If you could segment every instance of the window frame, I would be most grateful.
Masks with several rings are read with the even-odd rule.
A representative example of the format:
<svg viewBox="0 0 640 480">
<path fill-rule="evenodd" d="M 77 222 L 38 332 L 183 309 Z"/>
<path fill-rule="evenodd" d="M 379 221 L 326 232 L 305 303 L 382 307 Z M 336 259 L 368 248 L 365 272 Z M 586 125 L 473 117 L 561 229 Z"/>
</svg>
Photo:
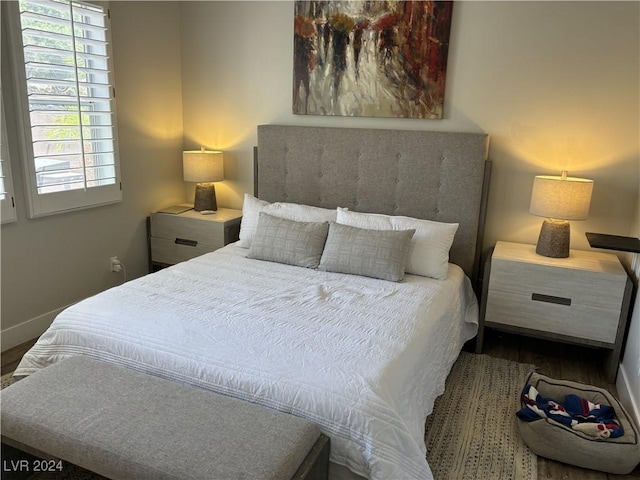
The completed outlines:
<svg viewBox="0 0 640 480">
<path fill-rule="evenodd" d="M 21 152 L 28 211 L 29 218 L 34 218 L 107 205 L 122 201 L 122 184 L 118 143 L 117 118 L 111 34 L 110 14 L 107 2 L 78 0 L 62 0 L 63 2 L 98 6 L 104 9 L 105 14 L 107 65 L 109 81 L 111 88 L 109 100 L 110 106 L 114 164 L 114 183 L 107 185 L 44 193 L 38 193 L 36 165 L 34 155 L 34 145 L 27 90 L 26 67 L 19 2 L 6 2 L 8 7 L 10 46 L 15 83 L 15 100 Z M 85 173 L 88 168 L 83 164 L 82 168 Z M 81 98 L 78 92 L 74 98 Z"/>
<path fill-rule="evenodd" d="M 0 157 L 1 170 L 3 177 L 3 182 L 5 193 L 5 198 L 0 200 L 0 224 L 15 222 L 17 219 L 15 204 L 15 200 L 11 170 L 11 164 L 6 126 L 3 96 L 3 92 L 0 85 L 0 136 L 1 134 L 0 145 L 1 150 Z"/>
</svg>

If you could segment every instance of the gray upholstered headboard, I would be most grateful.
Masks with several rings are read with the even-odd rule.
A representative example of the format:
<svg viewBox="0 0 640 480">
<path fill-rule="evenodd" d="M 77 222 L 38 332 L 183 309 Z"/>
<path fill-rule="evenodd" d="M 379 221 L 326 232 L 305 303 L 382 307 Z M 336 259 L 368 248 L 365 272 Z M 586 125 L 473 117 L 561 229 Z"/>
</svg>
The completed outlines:
<svg viewBox="0 0 640 480">
<path fill-rule="evenodd" d="M 476 285 L 483 230 L 490 164 L 487 160 L 489 138 L 487 134 L 339 128 L 263 125 L 258 127 L 258 141 L 255 180 L 256 196 L 269 202 L 282 201 L 332 208 L 339 206 L 355 211 L 407 216 L 444 222 L 456 222 L 460 224 L 450 254 L 450 260 L 462 267 Z"/>
</svg>

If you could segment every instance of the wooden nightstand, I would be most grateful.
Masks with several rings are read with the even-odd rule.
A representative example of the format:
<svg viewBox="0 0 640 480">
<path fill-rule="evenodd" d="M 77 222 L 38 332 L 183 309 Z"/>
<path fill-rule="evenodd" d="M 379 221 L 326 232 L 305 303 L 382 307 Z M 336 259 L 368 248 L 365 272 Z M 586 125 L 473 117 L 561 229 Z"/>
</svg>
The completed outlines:
<svg viewBox="0 0 640 480">
<path fill-rule="evenodd" d="M 233 209 L 219 208 L 215 214 L 203 215 L 192 210 L 179 214 L 172 214 L 155 212 L 150 215 L 149 235 L 151 271 L 155 271 L 160 268 L 175 264 L 215 250 L 238 240 L 242 211 Z"/>
<path fill-rule="evenodd" d="M 535 246 L 497 241 L 494 251 L 487 261 L 484 276 L 479 329 L 476 345 L 476 352 L 481 353 L 485 327 L 530 336 L 564 342 L 603 348 L 608 351 L 607 360 L 604 370 L 608 380 L 613 383 L 615 379 L 625 331 L 632 288 L 632 283 L 615 254 L 572 250 L 569 257 L 563 259 L 543 257 L 535 253 Z"/>
</svg>

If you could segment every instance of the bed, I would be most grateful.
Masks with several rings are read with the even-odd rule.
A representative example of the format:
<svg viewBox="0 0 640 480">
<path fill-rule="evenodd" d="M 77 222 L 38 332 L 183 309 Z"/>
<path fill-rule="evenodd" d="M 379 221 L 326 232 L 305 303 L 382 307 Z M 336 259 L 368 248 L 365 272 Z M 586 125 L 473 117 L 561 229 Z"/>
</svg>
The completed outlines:
<svg viewBox="0 0 640 480">
<path fill-rule="evenodd" d="M 240 242 L 100 293 L 63 311 L 22 360 L 15 375 L 27 375 L 69 356 L 83 355 L 226 394 L 310 419 L 331 437 L 332 476 L 355 475 L 371 479 L 432 478 L 425 456 L 424 423 L 463 344 L 476 334 L 478 309 L 475 292 L 488 179 L 488 137 L 483 134 L 422 132 L 259 125 L 255 180 L 257 197 L 250 201 L 271 207 L 282 205 L 294 210 L 301 204 L 335 217 L 356 218 L 367 213 L 458 224 L 442 279 L 407 272 L 399 282 L 256 259 L 256 245 L 264 240 L 256 229 L 252 247 L 245 249 L 249 222 L 243 223 Z M 265 215 L 266 209 L 258 217 L 275 222 L 308 220 Z M 330 229 L 325 249 L 334 238 Z M 336 220 L 326 228 L 338 228 Z"/>
</svg>

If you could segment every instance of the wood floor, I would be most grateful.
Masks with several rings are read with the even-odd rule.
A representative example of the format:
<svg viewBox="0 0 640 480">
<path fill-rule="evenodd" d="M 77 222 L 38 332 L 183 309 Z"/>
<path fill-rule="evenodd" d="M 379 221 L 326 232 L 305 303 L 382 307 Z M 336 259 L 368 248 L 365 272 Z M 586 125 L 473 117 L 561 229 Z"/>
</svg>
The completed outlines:
<svg viewBox="0 0 640 480">
<path fill-rule="evenodd" d="M 15 370 L 20 360 L 26 351 L 34 344 L 37 339 L 34 339 L 12 348 L 2 353 L 0 357 L 1 369 L 1 376 L 11 372 Z"/>
<path fill-rule="evenodd" d="M 569 379 L 605 388 L 617 397 L 617 391 L 614 384 L 608 383 L 605 379 L 600 352 L 596 349 L 587 348 L 528 338 L 489 330 L 486 334 L 483 353 L 496 357 L 524 363 L 535 364 L 538 372 L 559 379 Z M 615 475 L 574 467 L 539 457 L 538 462 L 538 480 L 640 480 L 640 465 L 630 475 Z M 35 341 L 30 341 L 2 353 L 1 368 L 3 375 L 14 370 L 23 354 Z M 503 480 L 501 479 L 477 479 L 481 480 Z M 471 352 L 472 344 L 469 348 Z"/>
</svg>

